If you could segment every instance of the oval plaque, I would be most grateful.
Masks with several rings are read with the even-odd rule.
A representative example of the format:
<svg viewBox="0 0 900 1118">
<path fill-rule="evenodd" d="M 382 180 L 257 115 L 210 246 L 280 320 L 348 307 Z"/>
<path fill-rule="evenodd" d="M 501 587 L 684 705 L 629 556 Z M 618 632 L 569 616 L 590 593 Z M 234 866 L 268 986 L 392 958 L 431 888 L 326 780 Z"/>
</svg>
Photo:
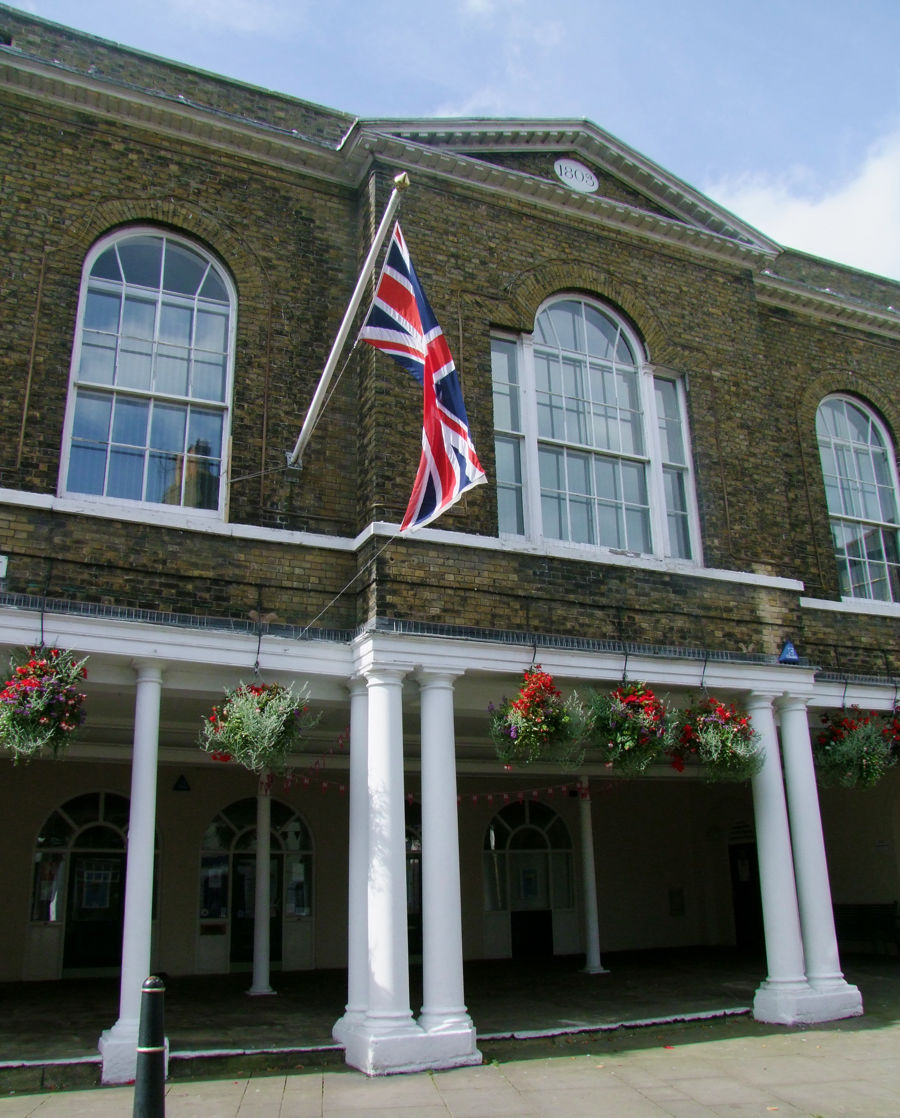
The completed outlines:
<svg viewBox="0 0 900 1118">
<path fill-rule="evenodd" d="M 555 173 L 562 183 L 571 189 L 583 193 L 591 193 L 597 191 L 599 184 L 598 180 L 590 169 L 579 161 L 567 158 L 559 158 L 554 164 Z"/>
</svg>

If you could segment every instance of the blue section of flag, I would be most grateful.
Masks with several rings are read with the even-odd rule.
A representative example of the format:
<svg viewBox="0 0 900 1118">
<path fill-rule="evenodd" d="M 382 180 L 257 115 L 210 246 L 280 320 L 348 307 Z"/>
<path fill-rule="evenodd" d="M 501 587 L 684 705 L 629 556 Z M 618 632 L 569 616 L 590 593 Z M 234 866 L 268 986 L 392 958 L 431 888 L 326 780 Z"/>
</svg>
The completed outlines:
<svg viewBox="0 0 900 1118">
<path fill-rule="evenodd" d="M 410 501 L 400 531 L 418 528 L 430 523 L 460 498 L 466 490 L 487 481 L 470 436 L 459 379 L 449 348 L 415 272 L 398 222 L 394 228 L 372 305 L 359 337 L 393 358 L 423 386 L 423 421 L 422 454 Z"/>
</svg>

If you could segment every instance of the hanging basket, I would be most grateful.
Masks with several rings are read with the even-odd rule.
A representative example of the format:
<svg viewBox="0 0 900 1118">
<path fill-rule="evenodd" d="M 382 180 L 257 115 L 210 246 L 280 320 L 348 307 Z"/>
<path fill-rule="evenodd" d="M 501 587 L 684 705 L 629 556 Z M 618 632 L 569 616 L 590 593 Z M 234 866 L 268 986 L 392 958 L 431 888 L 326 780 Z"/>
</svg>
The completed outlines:
<svg viewBox="0 0 900 1118">
<path fill-rule="evenodd" d="M 727 781 L 740 782 L 750 779 L 761 770 L 765 755 L 758 735 L 752 727 L 750 716 L 739 712 L 733 704 L 724 703 L 713 697 L 706 697 L 683 711 L 679 718 L 679 731 L 676 745 L 670 752 L 672 766 L 682 772 L 688 759 L 695 757 L 703 767 L 706 778 L 712 782 Z"/>
<path fill-rule="evenodd" d="M 552 676 L 536 664 L 525 670 L 521 687 L 515 698 L 503 700 L 499 707 L 490 707 L 490 734 L 499 759 L 506 765 L 529 765 L 540 761 L 554 763 L 563 768 L 577 768 L 583 760 L 584 751 L 580 741 L 580 714 L 577 700 L 566 702 L 554 684 Z"/>
<path fill-rule="evenodd" d="M 585 741 L 589 748 L 599 754 L 599 759 L 627 777 L 640 775 L 666 752 L 674 740 L 675 716 L 664 700 L 660 699 L 645 683 L 624 683 L 608 694 L 590 693 L 585 697 Z"/>
<path fill-rule="evenodd" d="M 0 747 L 11 753 L 13 762 L 27 761 L 46 751 L 56 758 L 65 751 L 85 717 L 82 707 L 86 695 L 80 690 L 82 680 L 86 677 L 85 658 L 78 660 L 71 652 L 55 648 L 33 647 L 10 663 L 12 674 L 0 692 Z"/>
<path fill-rule="evenodd" d="M 225 692 L 225 700 L 203 719 L 199 745 L 217 761 L 233 761 L 256 773 L 284 773 L 288 755 L 297 749 L 305 735 L 318 722 L 318 717 L 310 714 L 308 703 L 309 690 L 307 684 L 285 687 L 280 684 L 242 684 Z"/>
<path fill-rule="evenodd" d="M 897 706 L 890 714 L 884 715 L 874 712 L 865 712 L 855 706 L 824 714 L 822 718 L 823 728 L 815 738 L 813 754 L 819 783 L 824 787 L 873 787 L 897 761 L 897 748 L 900 744 L 900 720 Z"/>
</svg>

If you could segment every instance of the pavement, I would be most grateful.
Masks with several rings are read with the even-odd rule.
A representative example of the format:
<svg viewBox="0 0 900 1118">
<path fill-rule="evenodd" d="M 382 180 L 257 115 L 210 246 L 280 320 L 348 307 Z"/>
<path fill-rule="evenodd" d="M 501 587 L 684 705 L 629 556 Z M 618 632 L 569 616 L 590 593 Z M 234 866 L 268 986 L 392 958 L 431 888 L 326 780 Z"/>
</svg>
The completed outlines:
<svg viewBox="0 0 900 1118">
<path fill-rule="evenodd" d="M 467 967 L 467 996 L 484 1058 L 482 1066 L 371 1079 L 345 1067 L 334 1044 L 253 1046 L 262 1034 L 247 1028 L 247 1014 L 262 1000 L 282 1024 L 256 1020 L 271 1043 L 293 1015 L 287 988 L 275 998 L 238 1000 L 233 1023 L 221 1016 L 217 1048 L 173 1051 L 164 1107 L 167 1118 L 361 1118 L 388 1114 L 401 1118 L 503 1118 L 610 1116 L 617 1118 L 740 1118 L 773 1114 L 781 1118 L 896 1118 L 900 1113 L 900 956 L 855 956 L 844 960 L 845 975 L 863 991 L 865 1016 L 807 1027 L 766 1026 L 756 1022 L 732 994 L 750 993 L 761 977 L 754 964 L 724 954 L 671 953 L 666 957 L 628 957 L 604 959 L 610 974 L 587 976 L 562 961 L 539 969 L 523 985 L 521 968 L 484 967 L 480 984 Z M 79 1066 L 96 1076 L 97 1064 L 72 1062 L 95 1058 L 76 1055 L 79 1021 L 56 1016 L 74 1027 L 67 1058 L 11 1059 L 6 1048 L 17 1033 L 27 1046 L 40 1041 L 26 1017 L 16 1021 L 15 998 L 25 983 L 0 987 L 0 1118 L 116 1118 L 133 1115 L 133 1087 L 96 1087 L 63 1074 Z M 190 1017 L 174 998 L 166 1020 L 168 1036 L 191 1038 Z M 320 975 L 307 980 L 324 995 L 329 982 Z M 208 991 L 219 990 L 220 1011 L 228 1007 L 220 978 Z M 281 1039 L 299 1036 L 296 1018 Z M 275 977 L 274 985 L 290 986 L 288 975 Z M 63 1090 L 48 1090 L 55 1076 Z M 206 1025 L 195 1022 L 198 1037 Z"/>
</svg>

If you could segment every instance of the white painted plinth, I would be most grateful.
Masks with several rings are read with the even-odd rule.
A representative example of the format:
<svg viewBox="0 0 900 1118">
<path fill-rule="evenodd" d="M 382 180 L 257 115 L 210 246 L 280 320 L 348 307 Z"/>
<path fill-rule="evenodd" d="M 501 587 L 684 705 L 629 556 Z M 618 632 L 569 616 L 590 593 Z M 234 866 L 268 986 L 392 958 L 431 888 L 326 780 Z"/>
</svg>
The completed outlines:
<svg viewBox="0 0 900 1118">
<path fill-rule="evenodd" d="M 336 1043 L 345 1046 L 346 1042 L 346 1038 L 351 1031 L 360 1027 L 365 1020 L 365 1010 L 352 1010 L 348 1009 L 335 1023 L 332 1029 L 332 1036 Z"/>
<path fill-rule="evenodd" d="M 105 1084 L 126 1084 L 133 1083 L 136 1077 L 138 1032 L 139 1025 L 137 1021 L 119 1021 L 112 1029 L 102 1031 L 97 1047 L 102 1057 L 101 1081 Z M 165 1045 L 165 1074 L 168 1075 L 169 1041 L 167 1036 L 164 1041 Z"/>
<path fill-rule="evenodd" d="M 863 1015 L 863 1004 L 861 994 L 857 987 L 845 982 L 836 983 L 820 988 L 792 985 L 786 986 L 764 981 L 754 994 L 753 1015 L 756 1020 L 767 1023 L 789 1025 L 812 1024 Z"/>
<path fill-rule="evenodd" d="M 415 1025 L 394 1032 L 375 1032 L 365 1025 L 350 1025 L 344 1020 L 341 1042 L 345 1048 L 345 1063 L 371 1076 L 418 1072 L 482 1064 L 482 1056 L 476 1047 L 474 1027 L 428 1032 Z"/>
</svg>

